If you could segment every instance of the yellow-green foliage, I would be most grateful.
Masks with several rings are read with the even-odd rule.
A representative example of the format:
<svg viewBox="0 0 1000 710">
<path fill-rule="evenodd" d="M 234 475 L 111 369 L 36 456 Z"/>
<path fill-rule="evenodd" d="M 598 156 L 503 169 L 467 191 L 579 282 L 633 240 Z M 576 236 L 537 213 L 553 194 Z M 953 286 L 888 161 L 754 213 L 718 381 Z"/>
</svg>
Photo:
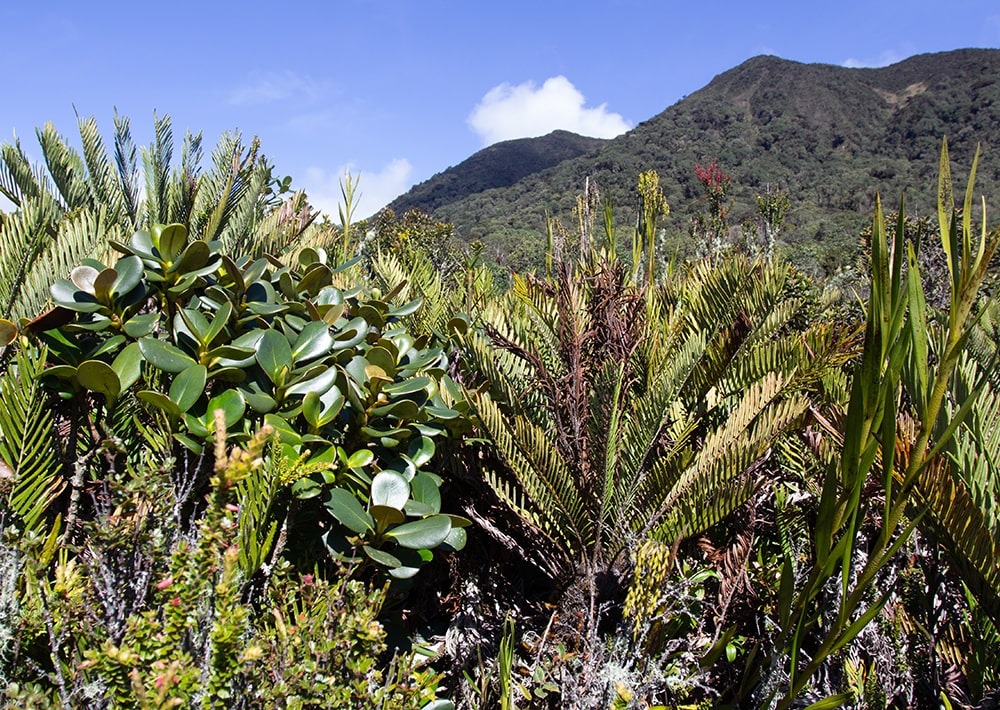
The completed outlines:
<svg viewBox="0 0 1000 710">
<path fill-rule="evenodd" d="M 227 450 L 221 426 L 217 432 L 215 475 L 206 510 L 194 535 L 180 535 L 168 550 L 147 549 L 125 580 L 125 589 L 108 583 L 109 563 L 116 551 L 100 547 L 124 546 L 122 540 L 141 539 L 155 516 L 157 503 L 136 488 L 137 499 L 122 505 L 89 539 L 87 551 L 75 556 L 63 547 L 50 566 L 38 561 L 43 556 L 24 543 L 27 560 L 21 578 L 19 645 L 10 658 L 13 668 L 3 689 L 7 707 L 87 707 L 106 701 L 114 708 L 343 707 L 420 708 L 435 700 L 439 676 L 431 669 L 413 668 L 410 657 L 394 657 L 386 664 L 385 632 L 378 619 L 385 593 L 338 572 L 326 575 L 301 573 L 282 561 L 270 575 L 255 578 L 264 591 L 253 601 L 240 560 L 240 508 L 235 503 L 239 484 L 261 468 L 268 430 L 252 438 L 245 450 Z M 130 606 L 119 629 L 109 622 L 116 609 Z"/>
<path fill-rule="evenodd" d="M 655 540 L 647 540 L 638 546 L 634 554 L 635 558 L 632 581 L 625 601 L 624 616 L 633 619 L 634 629 L 634 636 L 638 636 L 642 624 L 662 612 L 662 591 L 666 580 L 671 571 L 673 559 L 670 547 Z"/>
</svg>

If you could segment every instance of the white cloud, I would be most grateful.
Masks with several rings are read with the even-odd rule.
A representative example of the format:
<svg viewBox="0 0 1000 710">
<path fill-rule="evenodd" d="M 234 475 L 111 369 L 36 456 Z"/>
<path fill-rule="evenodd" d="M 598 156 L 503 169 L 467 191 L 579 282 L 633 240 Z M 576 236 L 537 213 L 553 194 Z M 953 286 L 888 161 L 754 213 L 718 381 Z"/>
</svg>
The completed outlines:
<svg viewBox="0 0 1000 710">
<path fill-rule="evenodd" d="M 892 50 L 884 50 L 875 58 L 857 59 L 859 58 L 849 58 L 842 62 L 842 66 L 849 68 L 875 68 L 884 67 L 898 62 L 906 57 Z"/>
<path fill-rule="evenodd" d="M 330 88 L 329 82 L 317 80 L 290 70 L 279 72 L 256 73 L 250 76 L 248 82 L 230 92 L 229 103 L 233 105 L 251 105 L 271 103 L 293 98 L 311 103 L 321 98 Z"/>
<path fill-rule="evenodd" d="M 468 118 L 468 124 L 483 140 L 484 145 L 516 138 L 542 136 L 558 128 L 593 137 L 610 138 L 628 131 L 631 125 L 619 114 L 608 111 L 606 103 L 593 108 L 586 108 L 584 95 L 565 77 L 557 76 L 546 80 L 540 88 L 532 81 L 513 86 L 505 82 L 487 92 Z"/>
<path fill-rule="evenodd" d="M 398 158 L 389 162 L 378 172 L 359 170 L 352 164 L 344 165 L 332 172 L 316 167 L 307 168 L 302 183 L 311 203 L 316 209 L 330 216 L 333 221 L 339 221 L 338 207 L 343 201 L 341 190 L 341 182 L 347 173 L 357 180 L 358 188 L 358 200 L 354 215 L 355 220 L 372 216 L 396 197 L 405 192 L 411 185 L 412 166 L 406 158 Z"/>
</svg>

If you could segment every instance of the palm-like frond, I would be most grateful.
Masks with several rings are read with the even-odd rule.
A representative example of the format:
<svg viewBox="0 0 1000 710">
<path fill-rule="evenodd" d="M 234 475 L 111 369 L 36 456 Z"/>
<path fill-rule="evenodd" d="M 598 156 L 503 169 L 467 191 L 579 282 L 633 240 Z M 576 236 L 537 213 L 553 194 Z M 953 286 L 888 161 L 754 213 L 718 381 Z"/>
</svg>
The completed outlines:
<svg viewBox="0 0 1000 710">
<path fill-rule="evenodd" d="M 4 144 L 1 150 L 2 158 L 0 165 L 0 191 L 16 206 L 20 206 L 25 199 L 37 198 L 48 191 L 40 170 L 33 169 L 18 140 L 11 144 Z"/>
<path fill-rule="evenodd" d="M 202 239 L 221 239 L 226 247 L 256 256 L 270 249 L 283 250 L 311 223 L 311 213 L 301 194 L 277 208 L 268 198 L 270 171 L 256 141 L 245 147 L 238 134 L 225 134 L 213 152 L 211 169 L 202 170 L 201 134 L 188 134 L 182 144 L 180 166 L 172 168 L 174 149 L 170 117 L 154 116 L 154 141 L 142 151 L 142 171 L 138 168 L 137 153 L 127 118 L 115 115 L 114 156 L 111 160 L 93 117 L 78 119 L 82 153 L 73 147 L 50 123 L 36 132 L 45 163 L 33 169 L 18 141 L 0 147 L 0 190 L 18 209 L 0 223 L 0 316 L 33 317 L 43 306 L 49 284 L 86 256 L 98 256 L 108 239 L 124 240 L 132 231 L 158 223 L 181 223 Z M 140 180 L 145 188 L 140 199 Z"/>
<path fill-rule="evenodd" d="M 11 294 L 9 313 L 16 318 L 33 316 L 42 310 L 49 298 L 49 289 L 55 277 L 65 276 L 86 257 L 96 257 L 110 239 L 120 240 L 123 235 L 121 230 L 110 223 L 103 208 L 96 211 L 81 211 L 70 214 L 59 223 L 55 239 L 41 239 L 42 247 L 25 266 L 23 277 L 16 292 Z M 29 207 L 22 211 L 19 216 L 31 211 Z"/>
<path fill-rule="evenodd" d="M 66 487 L 58 457 L 50 406 L 37 381 L 45 365 L 45 353 L 22 350 L 16 354 L 14 364 L 0 376 L 0 395 L 4 404 L 0 409 L 0 458 L 9 468 L 14 481 L 7 505 L 22 521 L 26 529 L 38 531 L 42 528 L 45 512 Z"/>
<path fill-rule="evenodd" d="M 51 122 L 35 132 L 41 147 L 47 170 L 56 188 L 56 193 L 62 201 L 62 206 L 68 211 L 93 206 L 92 194 L 86 178 L 84 161 L 76 150 L 71 147 L 57 132 Z"/>
<path fill-rule="evenodd" d="M 43 252 L 51 237 L 49 230 L 57 215 L 54 203 L 41 200 L 30 200 L 17 213 L 6 216 L 0 225 L 0 316 L 11 318 L 22 314 L 17 309 L 27 277 L 32 269 L 39 254 Z"/>
<path fill-rule="evenodd" d="M 785 301 L 787 269 L 733 258 L 714 265 L 701 264 L 645 296 L 609 262 L 582 262 L 572 270 L 560 263 L 550 278 L 516 277 L 503 306 L 483 312 L 488 339 L 472 332 L 465 340 L 465 354 L 473 376 L 470 399 L 509 472 L 487 478 L 498 494 L 521 515 L 563 545 L 567 559 L 581 551 L 598 568 L 613 562 L 637 534 L 651 534 L 668 542 L 708 529 L 744 503 L 760 482 L 756 473 L 776 438 L 799 424 L 808 404 L 799 370 L 815 373 L 832 360 L 823 352 L 810 353 L 806 335 L 792 323 L 801 311 L 801 301 Z M 816 344 L 837 347 L 838 339 L 815 337 Z"/>
<path fill-rule="evenodd" d="M 128 201 L 124 193 L 122 184 L 109 156 L 96 121 L 93 117 L 78 119 L 78 125 L 82 146 L 82 154 L 89 177 L 89 186 L 94 204 L 101 205 L 106 209 L 110 221 L 117 224 L 129 224 L 134 230 L 134 221 L 128 211 Z"/>
<path fill-rule="evenodd" d="M 139 175 L 137 164 L 137 150 L 131 134 L 129 117 L 120 116 L 116 113 L 114 119 L 115 130 L 114 139 L 114 154 L 118 180 L 120 184 L 123 203 L 124 214 L 128 219 L 128 223 L 133 230 L 140 226 L 140 191 L 138 183 Z"/>
<path fill-rule="evenodd" d="M 669 483 L 655 475 L 649 478 L 654 485 L 649 486 L 649 496 L 663 496 L 659 508 L 651 517 L 651 529 L 657 537 L 669 542 L 706 529 L 721 521 L 749 498 L 759 481 L 750 474 L 763 459 L 776 438 L 799 421 L 808 404 L 806 398 L 788 395 L 786 382 L 776 373 L 772 373 L 762 380 L 751 385 L 723 424 L 705 437 L 690 463 L 676 480 Z"/>
<path fill-rule="evenodd" d="M 170 171 L 173 149 L 173 137 L 171 123 L 168 116 L 154 116 L 154 139 L 150 146 L 142 148 L 141 153 L 144 168 L 145 186 L 145 210 L 144 221 L 146 225 L 171 223 L 169 192 Z"/>
<path fill-rule="evenodd" d="M 584 502 L 576 485 L 573 473 L 551 445 L 547 434 L 522 417 L 511 418 L 503 413 L 486 393 L 475 397 L 475 405 L 484 431 L 488 433 L 516 486 L 508 486 L 500 475 L 488 474 L 488 481 L 501 499 L 562 545 L 569 560 L 590 542 L 592 520 L 584 512 Z"/>
</svg>

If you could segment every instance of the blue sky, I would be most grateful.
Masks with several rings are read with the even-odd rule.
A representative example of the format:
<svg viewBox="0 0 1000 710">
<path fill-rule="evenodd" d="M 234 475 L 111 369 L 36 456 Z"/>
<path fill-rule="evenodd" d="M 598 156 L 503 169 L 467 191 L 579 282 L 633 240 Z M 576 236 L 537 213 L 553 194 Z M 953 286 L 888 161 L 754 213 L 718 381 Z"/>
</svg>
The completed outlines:
<svg viewBox="0 0 1000 710">
<path fill-rule="evenodd" d="M 1000 47 L 1000 5 L 995 0 L 941 1 L 728 2 L 508 0 L 496 3 L 450 0 L 332 0 L 323 3 L 193 2 L 20 2 L 0 7 L 5 49 L 4 98 L 0 108 L 0 139 L 19 135 L 29 155 L 40 156 L 32 131 L 50 119 L 63 135 L 76 136 L 75 111 L 110 128 L 114 109 L 130 117 L 137 141 L 150 141 L 153 111 L 171 115 L 178 140 L 185 129 L 202 130 L 209 146 L 227 129 L 258 136 L 279 173 L 293 175 L 293 185 L 307 190 L 316 205 L 335 214 L 341 176 L 348 170 L 361 177 L 359 217 L 369 214 L 412 185 L 458 163 L 493 140 L 543 134 L 558 127 L 608 138 L 652 117 L 729 68 L 757 54 L 850 66 L 881 66 L 915 54 L 967 47 Z"/>
</svg>

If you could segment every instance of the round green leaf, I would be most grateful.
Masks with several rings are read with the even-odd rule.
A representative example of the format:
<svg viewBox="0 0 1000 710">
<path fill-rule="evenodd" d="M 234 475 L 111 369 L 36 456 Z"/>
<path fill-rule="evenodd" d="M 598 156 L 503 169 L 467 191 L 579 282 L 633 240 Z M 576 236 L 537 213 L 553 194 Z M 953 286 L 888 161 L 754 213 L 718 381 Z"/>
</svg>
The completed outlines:
<svg viewBox="0 0 1000 710">
<path fill-rule="evenodd" d="M 4 347 L 15 340 L 18 334 L 18 327 L 12 322 L 5 319 L 0 319 L 0 347 Z"/>
<path fill-rule="evenodd" d="M 374 455 L 372 451 L 368 449 L 359 449 L 351 454 L 351 455 L 346 462 L 346 468 L 363 468 L 371 464 L 374 459 Z"/>
<path fill-rule="evenodd" d="M 174 345 L 149 337 L 144 337 L 137 341 L 143 357 L 155 367 L 166 372 L 178 373 L 196 364 L 194 360 Z"/>
<path fill-rule="evenodd" d="M 132 342 L 123 349 L 116 357 L 111 365 L 118 376 L 121 388 L 123 391 L 127 389 L 138 380 L 141 374 L 142 357 L 138 343 Z"/>
<path fill-rule="evenodd" d="M 114 269 L 108 268 L 101 271 L 93 281 L 94 296 L 103 304 L 110 305 L 111 301 L 112 287 L 117 278 L 117 273 Z"/>
<path fill-rule="evenodd" d="M 378 531 L 383 531 L 391 525 L 397 525 L 405 521 L 405 515 L 401 511 L 394 507 L 378 505 L 372 505 L 369 509 L 370 514 L 376 523 Z"/>
<path fill-rule="evenodd" d="M 310 477 L 305 477 L 297 480 L 291 487 L 291 493 L 295 498 L 303 500 L 318 497 L 322 492 L 322 484 Z"/>
<path fill-rule="evenodd" d="M 241 393 L 237 390 L 227 390 L 209 400 L 206 412 L 205 423 L 210 432 L 213 428 L 214 412 L 220 409 L 224 412 L 225 427 L 231 428 L 242 418 L 245 411 L 246 403 Z"/>
<path fill-rule="evenodd" d="M 246 372 L 238 367 L 228 366 L 215 368 L 209 372 L 209 377 L 214 380 L 235 384 L 242 383 L 246 378 Z"/>
<path fill-rule="evenodd" d="M 77 367 L 77 377 L 80 384 L 87 389 L 104 395 L 108 401 L 113 401 L 121 393 L 121 384 L 117 374 L 111 366 L 101 360 L 86 360 Z"/>
<path fill-rule="evenodd" d="M 371 413 L 373 417 L 390 416 L 399 419 L 411 419 L 416 418 L 419 414 L 420 408 L 413 400 L 401 399 L 389 403 L 372 409 Z"/>
<path fill-rule="evenodd" d="M 207 379 L 207 368 L 199 364 L 186 368 L 172 382 L 169 391 L 169 397 L 177 406 L 180 411 L 185 412 L 190 409 L 204 392 Z"/>
<path fill-rule="evenodd" d="M 370 515 L 364 510 L 355 496 L 348 491 L 338 487 L 330 491 L 324 504 L 327 509 L 337 520 L 351 531 L 360 534 L 374 530 L 374 522 Z"/>
<path fill-rule="evenodd" d="M 182 224 L 171 224 L 169 225 L 155 225 L 152 230 L 153 239 L 157 246 L 160 257 L 165 261 L 173 262 L 181 252 L 187 241 L 187 230 Z"/>
<path fill-rule="evenodd" d="M 393 550 L 393 555 L 401 561 L 402 566 L 397 568 L 388 570 L 390 576 L 399 579 L 407 579 L 413 577 L 423 565 L 429 562 L 433 559 L 433 551 L 426 549 L 415 550 L 403 548 L 397 548 Z"/>
<path fill-rule="evenodd" d="M 440 512 L 440 507 L 435 508 L 425 503 L 412 499 L 407 500 L 403 510 L 406 515 L 410 517 L 423 518 L 427 516 L 436 514 Z"/>
<path fill-rule="evenodd" d="M 140 256 L 149 258 L 153 256 L 153 245 L 152 236 L 149 232 L 143 231 L 136 231 L 132 237 L 129 244 L 131 251 Z"/>
<path fill-rule="evenodd" d="M 208 438 L 212 433 L 206 423 L 207 417 L 201 418 L 190 413 L 182 413 L 182 420 L 193 435 L 202 439 Z"/>
<path fill-rule="evenodd" d="M 100 273 L 99 270 L 89 265 L 81 264 L 70 271 L 70 280 L 76 288 L 88 294 L 95 295 L 95 282 Z"/>
<path fill-rule="evenodd" d="M 254 411 L 261 414 L 265 414 L 274 411 L 277 406 L 276 400 L 268 394 L 260 392 L 252 392 L 244 391 L 244 398 Z"/>
<path fill-rule="evenodd" d="M 316 263 L 324 263 L 326 259 L 326 251 L 320 248 L 307 247 L 299 253 L 298 258 L 300 265 L 304 268 Z"/>
<path fill-rule="evenodd" d="M 286 396 L 303 395 L 309 392 L 315 392 L 321 395 L 331 388 L 336 380 L 338 372 L 335 368 L 322 366 L 324 368 L 319 374 L 298 382 L 289 386 L 285 391 Z"/>
<path fill-rule="evenodd" d="M 136 393 L 138 399 L 163 411 L 172 417 L 179 418 L 182 413 L 174 402 L 167 396 L 155 391 L 149 390 L 142 390 Z"/>
<path fill-rule="evenodd" d="M 278 435 L 280 442 L 284 444 L 291 444 L 296 445 L 301 443 L 301 437 L 297 430 L 283 417 L 279 415 L 271 413 L 267 413 L 264 417 L 264 423 L 272 427 Z M 322 454 L 313 458 L 313 460 L 322 460 L 329 461 L 332 459 L 321 459 Z M 245 398 L 250 399 L 249 393 L 244 392 Z M 298 457 L 297 453 L 293 459 Z"/>
<path fill-rule="evenodd" d="M 311 360 L 329 353 L 333 348 L 333 338 L 330 334 L 328 324 L 323 321 L 313 321 L 306 325 L 299 334 L 292 349 L 292 356 L 296 362 Z"/>
<path fill-rule="evenodd" d="M 441 499 L 439 487 L 435 480 L 425 473 L 419 471 L 410 482 L 411 494 L 414 500 L 425 504 L 431 508 L 433 513 L 440 512 Z"/>
<path fill-rule="evenodd" d="M 404 477 L 395 472 L 384 471 L 377 474 L 372 481 L 370 500 L 372 505 L 389 507 L 401 510 L 410 496 L 410 486 Z"/>
<path fill-rule="evenodd" d="M 211 257 L 211 253 L 210 248 L 205 241 L 198 240 L 187 245 L 187 246 L 168 270 L 169 273 L 201 273 L 208 263 Z"/>
<path fill-rule="evenodd" d="M 466 546 L 467 540 L 467 531 L 463 528 L 453 527 L 444 541 L 442 545 L 456 552 L 462 550 Z"/>
<path fill-rule="evenodd" d="M 282 368 L 290 368 L 292 364 L 292 351 L 287 339 L 277 330 L 266 330 L 258 343 L 256 358 L 258 363 L 272 382 L 277 383 Z"/>
<path fill-rule="evenodd" d="M 427 549 L 435 547 L 442 543 L 447 537 L 451 529 L 451 520 L 445 515 L 434 515 L 422 519 L 403 524 L 387 532 L 386 535 L 395 539 L 400 546 L 412 549 Z"/>
<path fill-rule="evenodd" d="M 368 323 L 361 317 L 352 319 L 335 337 L 336 347 L 343 349 L 354 347 L 363 341 L 368 331 Z"/>
<path fill-rule="evenodd" d="M 131 255 L 119 259 L 114 268 L 116 276 L 110 290 L 112 297 L 117 298 L 132 291 L 141 281 L 142 276 L 144 272 L 144 267 L 142 261 L 138 256 Z"/>
<path fill-rule="evenodd" d="M 423 391 L 433 383 L 431 379 L 425 376 L 418 376 L 394 383 L 385 386 L 382 391 L 388 395 L 397 396 L 401 396 L 418 392 Z"/>
<path fill-rule="evenodd" d="M 155 312 L 137 315 L 132 317 L 124 323 L 123 330 L 129 337 L 137 339 L 149 335 L 152 331 L 159 318 L 159 313 Z"/>
<path fill-rule="evenodd" d="M 233 313 L 233 306 L 227 299 L 218 309 L 209 326 L 203 334 L 203 342 L 210 346 L 217 336 L 220 334 L 227 324 Z"/>
<path fill-rule="evenodd" d="M 175 439 L 195 454 L 200 454 L 203 452 L 204 448 L 203 444 L 182 433 L 175 433 L 172 437 Z"/>
<path fill-rule="evenodd" d="M 379 367 L 390 379 L 394 376 L 396 368 L 396 362 L 394 356 L 385 348 L 380 346 L 376 346 L 369 349 L 365 356 L 366 360 L 372 365 Z"/>
<path fill-rule="evenodd" d="M 435 452 L 435 445 L 433 439 L 425 436 L 420 436 L 411 440 L 407 452 L 408 457 L 413 461 L 414 466 L 419 468 L 431 460 Z"/>
<path fill-rule="evenodd" d="M 302 413 L 306 420 L 314 429 L 318 429 L 321 425 L 321 404 L 319 395 L 315 392 L 308 392 L 303 399 L 302 406 Z"/>
<path fill-rule="evenodd" d="M 316 263 L 307 269 L 297 285 L 297 291 L 301 294 L 317 294 L 323 287 L 328 286 L 331 282 L 331 270 L 324 264 Z"/>
<path fill-rule="evenodd" d="M 57 279 L 49 289 L 55 303 L 71 310 L 83 313 L 94 312 L 102 308 L 93 295 L 80 289 L 73 283 L 65 279 Z"/>
<path fill-rule="evenodd" d="M 365 545 L 363 548 L 364 553 L 375 562 L 391 569 L 402 567 L 402 562 L 396 557 L 384 551 Z"/>
<path fill-rule="evenodd" d="M 385 314 L 389 317 L 402 317 L 413 314 L 419 309 L 422 304 L 422 298 L 418 298 L 390 310 Z"/>
</svg>

